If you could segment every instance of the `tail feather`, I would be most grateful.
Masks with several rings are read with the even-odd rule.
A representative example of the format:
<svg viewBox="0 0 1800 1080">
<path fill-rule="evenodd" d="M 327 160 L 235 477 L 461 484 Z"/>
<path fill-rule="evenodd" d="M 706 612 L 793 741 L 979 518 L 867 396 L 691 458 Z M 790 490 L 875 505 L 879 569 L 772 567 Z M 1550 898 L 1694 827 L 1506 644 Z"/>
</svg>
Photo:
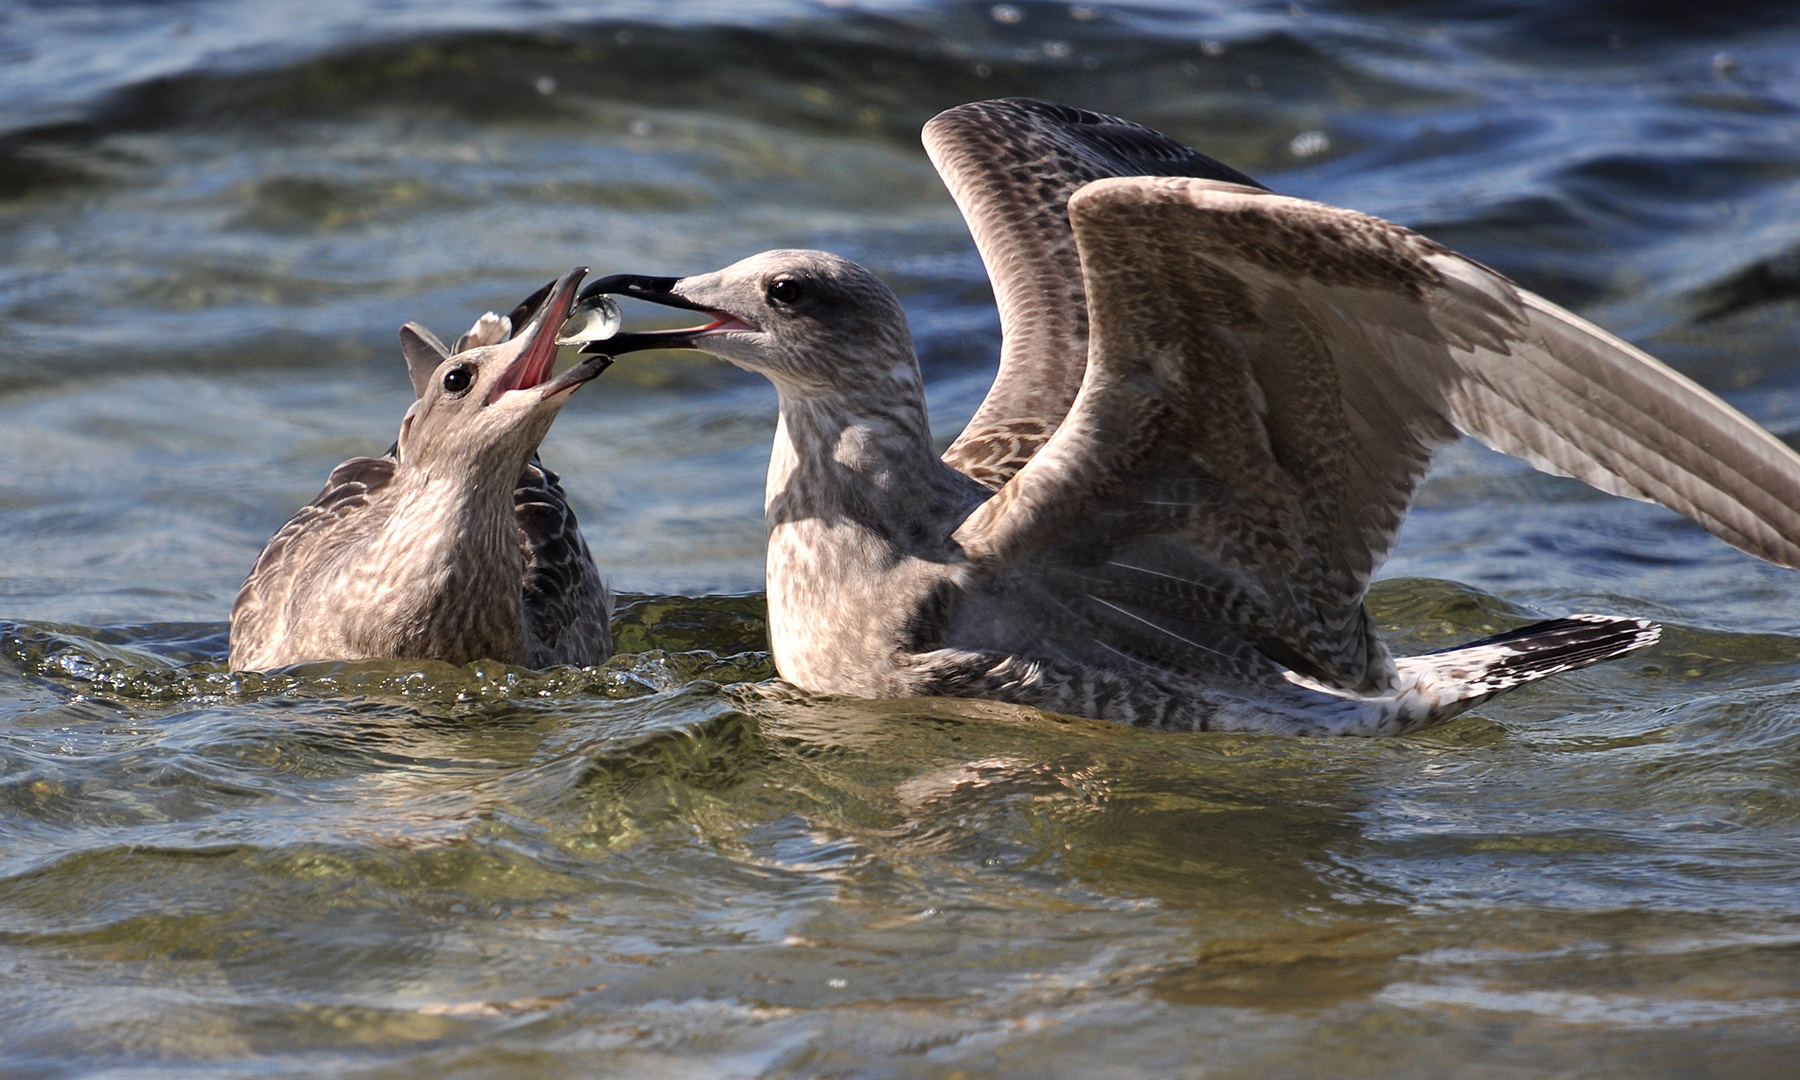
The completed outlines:
<svg viewBox="0 0 1800 1080">
<path fill-rule="evenodd" d="M 1424 699 L 1437 719 L 1446 718 L 1521 684 L 1618 657 L 1654 644 L 1660 637 L 1661 627 L 1646 620 L 1587 614 L 1579 614 L 1533 624 L 1513 631 L 1457 647 L 1396 660 L 1403 685 Z"/>
</svg>

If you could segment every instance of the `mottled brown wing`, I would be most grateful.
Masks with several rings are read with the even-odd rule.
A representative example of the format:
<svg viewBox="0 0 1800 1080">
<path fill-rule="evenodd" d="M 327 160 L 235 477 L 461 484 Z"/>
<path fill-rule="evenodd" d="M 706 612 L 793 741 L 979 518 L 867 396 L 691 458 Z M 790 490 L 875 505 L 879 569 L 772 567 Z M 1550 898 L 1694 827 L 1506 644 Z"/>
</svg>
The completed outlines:
<svg viewBox="0 0 1800 1080">
<path fill-rule="evenodd" d="M 611 654 L 610 595 L 595 566 L 560 484 L 560 478 L 534 456 L 519 477 L 514 493 L 515 511 L 525 563 L 524 594 L 528 663 L 535 668 L 559 664 L 588 665 L 604 662 Z"/>
<path fill-rule="evenodd" d="M 317 564 L 304 556 L 306 551 L 338 545 L 377 526 L 367 515 L 372 496 L 391 483 L 397 464 L 391 456 L 379 458 L 354 457 L 335 467 L 318 497 L 286 522 L 267 543 L 233 603 L 230 637 L 232 667 L 240 669 L 267 666 L 252 660 L 264 644 L 281 639 L 291 598 L 310 590 L 314 583 L 302 571 Z"/>
<path fill-rule="evenodd" d="M 1012 98 L 970 103 L 941 113 L 924 127 L 923 144 L 969 225 L 993 286 L 1004 335 L 996 380 L 974 417 L 944 456 L 947 463 L 989 487 L 998 488 L 1043 444 L 1063 418 L 1080 387 L 1087 356 L 1087 305 L 1067 210 L 1068 199 L 1082 184 L 1110 176 L 1179 176 L 1209 178 L 1256 186 L 1256 181 L 1149 128 L 1118 118 L 1029 98 Z"/>
<path fill-rule="evenodd" d="M 1161 667 L 1204 671 L 1239 642 L 1301 674 L 1347 690 L 1380 689 L 1393 670 L 1361 603 L 1370 577 L 1386 556 L 1435 449 L 1463 432 L 1543 469 L 1676 510 L 1743 550 L 1786 566 L 1800 566 L 1800 456 L 1722 401 L 1627 343 L 1404 228 L 1366 215 L 1218 182 L 1143 178 L 1095 182 L 1070 202 L 1094 321 L 1088 372 L 1076 403 L 1050 443 L 956 534 L 980 571 L 1001 584 L 984 603 L 1021 603 L 1034 594 L 1053 595 L 1070 610 L 1072 622 Z"/>
</svg>

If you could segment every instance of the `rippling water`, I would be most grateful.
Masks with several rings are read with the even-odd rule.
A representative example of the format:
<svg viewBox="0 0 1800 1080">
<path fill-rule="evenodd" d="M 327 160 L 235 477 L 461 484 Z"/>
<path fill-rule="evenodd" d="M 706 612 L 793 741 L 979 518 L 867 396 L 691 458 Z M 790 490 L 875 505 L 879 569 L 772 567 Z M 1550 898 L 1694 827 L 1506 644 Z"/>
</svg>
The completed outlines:
<svg viewBox="0 0 1800 1080">
<path fill-rule="evenodd" d="M 1372 604 L 1403 649 L 1422 649 L 1574 609 L 1651 615 L 1670 627 L 1652 652 L 1519 691 L 1429 734 L 1386 742 L 1156 734 L 983 703 L 814 700 L 773 686 L 762 630 L 760 493 L 774 402 L 762 381 L 701 359 L 626 360 L 576 397 L 545 444 L 624 603 L 615 661 L 580 673 L 392 663 L 319 664 L 261 677 L 226 670 L 224 616 L 262 542 L 345 456 L 384 450 L 411 395 L 393 329 L 414 317 L 448 334 L 578 262 L 605 272 L 693 273 L 771 246 L 823 246 L 872 265 L 912 314 L 942 439 L 953 437 L 990 378 L 998 331 L 980 261 L 916 141 L 923 120 L 956 102 L 1026 92 L 1142 119 L 1289 192 L 1391 217 L 1464 251 L 1644 345 L 1787 437 L 1800 428 L 1800 11 L 1788 6 L 1589 3 L 1141 4 L 354 2 L 36 2 L 0 6 L 0 620 L 0 1072 L 10 1076 L 1629 1076 L 1791 1076 L 1800 1037 L 1800 575 L 1755 563 L 1659 509 L 1615 501 L 1466 445 L 1443 456 Z"/>
</svg>

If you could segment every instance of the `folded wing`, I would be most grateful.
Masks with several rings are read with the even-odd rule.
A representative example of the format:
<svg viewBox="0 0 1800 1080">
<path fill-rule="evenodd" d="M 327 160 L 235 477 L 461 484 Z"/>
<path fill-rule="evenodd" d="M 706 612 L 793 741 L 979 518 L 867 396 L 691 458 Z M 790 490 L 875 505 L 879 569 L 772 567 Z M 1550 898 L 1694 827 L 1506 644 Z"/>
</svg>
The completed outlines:
<svg viewBox="0 0 1800 1080">
<path fill-rule="evenodd" d="M 335 570 L 311 554 L 365 536 L 381 525 L 379 519 L 369 511 L 374 498 L 392 482 L 398 463 L 390 456 L 379 458 L 354 457 L 335 467 L 316 500 L 296 512 L 268 541 L 234 601 L 230 624 L 231 664 L 234 669 L 263 668 L 289 661 L 268 658 L 270 649 L 278 649 L 289 631 L 288 623 L 295 604 L 309 601 L 321 586 L 317 578 Z"/>
<path fill-rule="evenodd" d="M 560 664 L 584 665 L 603 662 L 611 655 L 610 593 L 599 575 L 557 475 L 534 456 L 519 476 L 514 492 L 514 505 L 524 563 L 523 583 L 528 663 L 535 668 Z"/>
</svg>

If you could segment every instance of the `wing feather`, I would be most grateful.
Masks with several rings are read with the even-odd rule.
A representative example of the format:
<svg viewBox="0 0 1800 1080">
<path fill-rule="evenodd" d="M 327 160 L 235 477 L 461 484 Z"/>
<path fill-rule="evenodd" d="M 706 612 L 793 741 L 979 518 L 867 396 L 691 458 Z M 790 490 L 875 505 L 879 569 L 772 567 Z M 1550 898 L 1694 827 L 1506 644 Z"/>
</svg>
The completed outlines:
<svg viewBox="0 0 1800 1080">
<path fill-rule="evenodd" d="M 1149 128 L 1113 117 L 1027 97 L 969 103 L 941 113 L 924 127 L 922 142 L 969 225 L 993 286 L 1003 334 L 999 372 L 981 407 L 944 456 L 949 465 L 996 489 L 1041 447 L 1059 424 L 1080 387 L 1087 354 L 1087 314 L 1078 259 L 1067 213 L 1068 198 L 1085 183 L 1104 177 L 1152 175 L 1208 177 L 1256 186 L 1256 181 Z"/>
<path fill-rule="evenodd" d="M 523 583 L 528 663 L 535 668 L 559 664 L 590 665 L 604 662 L 611 654 L 610 593 L 599 574 L 560 484 L 560 477 L 534 456 L 519 476 L 514 493 L 515 513 L 525 565 Z"/>
<path fill-rule="evenodd" d="M 1676 510 L 1740 549 L 1785 566 L 1800 567 L 1800 456 L 1714 395 L 1618 338 L 1400 226 L 1368 216 L 1223 182 L 1129 177 L 1088 184 L 1068 204 L 1093 322 L 1086 375 L 1065 421 L 1037 454 L 956 535 L 989 582 L 986 605 L 1076 583 L 1096 597 L 1132 589 L 1138 613 L 1175 631 L 1195 621 L 1194 598 L 1140 587 L 1145 573 L 1208 583 L 1216 615 L 1266 657 L 1333 686 L 1364 691 L 1392 684 L 1392 665 L 1361 603 L 1369 579 L 1386 557 L 1435 450 L 1461 432 L 1543 469 Z M 1181 670 L 1201 670 L 1200 661 L 1166 648 L 1150 659 Z M 1186 499 L 1192 511 L 1172 514 L 1166 505 Z"/>
<path fill-rule="evenodd" d="M 375 496 L 392 482 L 398 464 L 393 457 L 371 458 L 357 456 L 335 467 L 317 498 L 294 514 L 268 541 L 234 601 L 230 626 L 231 665 L 235 669 L 261 668 L 273 665 L 262 658 L 268 649 L 280 647 L 296 605 L 311 603 L 315 583 L 307 572 L 319 570 L 317 561 L 304 556 L 306 551 L 341 543 L 348 537 L 367 533 L 380 525 L 369 512 Z"/>
</svg>

